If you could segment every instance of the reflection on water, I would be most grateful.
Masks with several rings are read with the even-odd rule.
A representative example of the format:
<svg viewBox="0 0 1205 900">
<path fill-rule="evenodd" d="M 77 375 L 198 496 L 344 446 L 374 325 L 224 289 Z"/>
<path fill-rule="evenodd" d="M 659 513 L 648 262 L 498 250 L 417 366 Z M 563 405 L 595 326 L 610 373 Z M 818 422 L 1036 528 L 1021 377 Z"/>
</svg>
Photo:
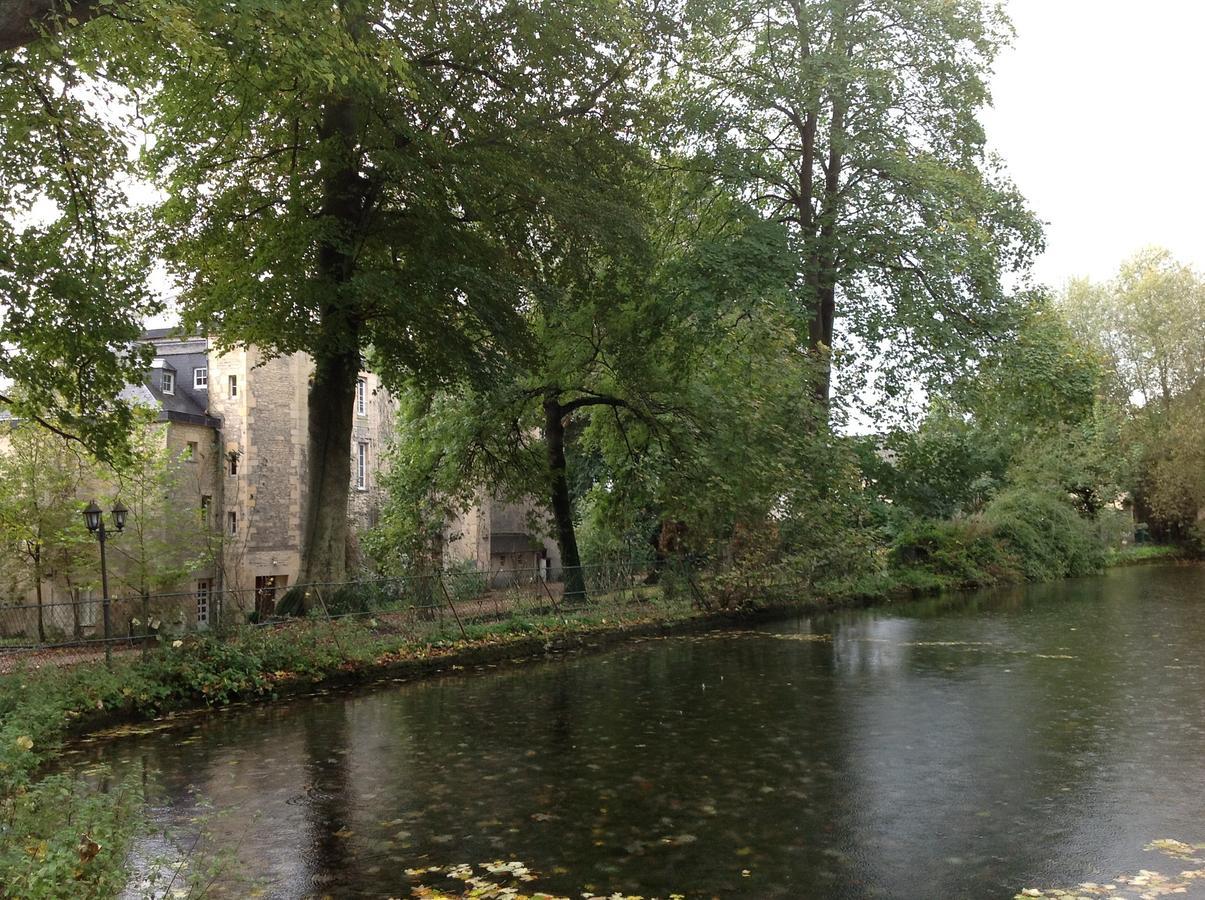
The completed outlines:
<svg viewBox="0 0 1205 900">
<path fill-rule="evenodd" d="M 1158 837 L 1205 842 L 1205 569 L 1187 566 L 1131 569 L 1096 578 L 787 623 L 754 631 L 648 641 L 608 652 L 473 675 L 383 686 L 210 715 L 180 728 L 101 745 L 92 752 L 118 766 L 144 768 L 158 785 L 155 815 L 188 846 L 192 817 L 212 806 L 204 846 L 227 857 L 217 883 L 240 895 L 252 881 L 268 896 L 407 896 L 418 878 L 405 870 L 515 859 L 539 874 L 538 889 L 578 897 L 582 892 L 735 897 L 1009 897 L 1023 886 L 1098 882 L 1165 862 L 1142 848 Z"/>
</svg>

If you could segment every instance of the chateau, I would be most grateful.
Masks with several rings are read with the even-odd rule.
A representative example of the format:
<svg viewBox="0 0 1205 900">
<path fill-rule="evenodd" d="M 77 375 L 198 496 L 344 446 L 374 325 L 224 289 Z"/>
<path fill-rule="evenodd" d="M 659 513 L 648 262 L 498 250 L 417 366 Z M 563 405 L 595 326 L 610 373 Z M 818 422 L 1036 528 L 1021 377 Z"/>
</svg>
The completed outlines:
<svg viewBox="0 0 1205 900">
<path fill-rule="evenodd" d="M 164 598 L 176 627 L 208 627 L 220 604 L 226 619 L 243 620 L 253 612 L 267 616 L 300 570 L 300 521 L 306 487 L 308 386 L 314 365 L 306 353 L 270 358 L 253 347 L 219 353 L 213 341 L 164 328 L 145 333 L 156 354 L 142 382 L 125 387 L 123 399 L 157 411 L 168 453 L 179 463 L 169 507 L 180 510 L 176 540 L 209 542 L 211 560 L 174 588 L 174 599 Z M 498 502 L 482 491 L 476 504 L 445 525 L 441 553 L 444 565 L 476 568 L 490 574 L 492 584 L 503 584 L 523 576 L 557 577 L 560 565 L 556 543 L 537 534 L 535 504 Z M 354 532 L 375 526 L 382 497 L 377 478 L 394 425 L 395 404 L 377 376 L 365 370 L 358 380 L 354 411 L 349 512 Z M 43 615 L 53 630 L 78 637 L 95 633 L 100 590 L 75 587 L 50 573 L 42 580 Z M 137 610 L 118 587 L 112 587 L 115 627 L 121 633 Z M 36 635 L 36 612 L 16 630 Z M 200 509 L 201 522 L 185 517 L 183 511 Z M 22 602 L 31 611 L 35 591 L 30 589 Z"/>
<path fill-rule="evenodd" d="M 307 354 L 268 358 L 253 347 L 218 353 L 210 339 L 178 336 L 169 329 L 149 331 L 145 337 L 155 346 L 155 359 L 144 383 L 126 391 L 160 410 L 160 420 L 166 422 L 168 449 L 197 467 L 193 497 L 180 497 L 181 507 L 199 506 L 206 511 L 210 527 L 222 534 L 220 550 L 210 570 L 198 572 L 193 587 L 199 599 L 208 591 L 222 591 L 228 607 L 269 614 L 280 592 L 295 578 L 300 566 L 300 522 L 306 482 L 308 388 L 313 366 Z M 357 529 L 375 525 L 380 499 L 377 478 L 382 453 L 393 425 L 393 403 L 374 374 L 362 372 L 357 385 L 351 446 L 352 472 L 349 512 Z"/>
</svg>

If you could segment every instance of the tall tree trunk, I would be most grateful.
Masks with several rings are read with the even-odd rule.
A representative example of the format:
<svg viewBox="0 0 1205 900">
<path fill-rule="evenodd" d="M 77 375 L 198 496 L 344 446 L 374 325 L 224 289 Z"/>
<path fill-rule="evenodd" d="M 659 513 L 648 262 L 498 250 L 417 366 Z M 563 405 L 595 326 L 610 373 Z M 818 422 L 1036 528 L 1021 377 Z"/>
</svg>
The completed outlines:
<svg viewBox="0 0 1205 900">
<path fill-rule="evenodd" d="M 543 403 L 545 418 L 545 438 L 550 474 L 551 505 L 561 557 L 566 599 L 582 600 L 586 598 L 585 580 L 581 565 L 573 520 L 571 498 L 568 486 L 563 411 L 556 390 L 550 390 L 545 396 Z"/>
<path fill-rule="evenodd" d="M 814 310 L 809 327 L 809 346 L 816 358 L 819 369 L 815 385 L 816 400 L 824 411 L 829 409 L 831 398 L 832 364 L 832 350 L 834 338 L 835 308 L 839 264 L 838 229 L 841 199 L 840 194 L 845 128 L 846 101 L 839 95 L 834 98 L 822 205 L 820 215 L 814 266 L 815 278 Z"/>
<path fill-rule="evenodd" d="M 304 519 L 302 564 L 299 582 L 305 584 L 339 582 L 346 578 L 346 550 L 348 534 L 348 504 L 351 474 L 351 440 L 353 425 L 354 395 L 360 360 L 358 350 L 316 357 L 314 377 L 309 393 L 308 416 L 307 491 L 304 506 Z"/>
<path fill-rule="evenodd" d="M 336 583 L 345 579 L 351 463 L 351 439 L 354 416 L 354 395 L 361 362 L 359 324 L 354 299 L 346 295 L 346 287 L 354 274 L 357 237 L 366 213 L 367 189 L 359 167 L 358 135 L 360 112 L 349 97 L 335 97 L 325 104 L 318 136 L 330 149 L 324 164 L 322 217 L 330 226 L 318 247 L 315 276 L 327 294 L 322 307 L 314 349 L 315 370 L 308 400 L 307 455 L 308 477 L 303 519 L 300 584 Z"/>
</svg>

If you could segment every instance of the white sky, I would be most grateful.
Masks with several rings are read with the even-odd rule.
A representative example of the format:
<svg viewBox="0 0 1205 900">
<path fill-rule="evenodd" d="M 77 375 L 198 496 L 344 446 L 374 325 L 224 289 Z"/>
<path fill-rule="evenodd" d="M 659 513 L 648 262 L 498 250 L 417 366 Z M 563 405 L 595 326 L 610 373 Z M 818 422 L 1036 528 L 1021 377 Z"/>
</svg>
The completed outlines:
<svg viewBox="0 0 1205 900">
<path fill-rule="evenodd" d="M 1057 289 L 1071 276 L 1085 275 L 1101 281 L 1114 273 L 1121 260 L 1150 243 L 1165 246 L 1183 261 L 1204 270 L 1205 158 L 1205 3 L 1198 0 L 1006 0 L 1017 34 L 1015 45 L 998 60 L 993 85 L 994 108 L 984 115 L 990 144 L 1006 161 L 1011 175 L 1047 228 L 1047 251 L 1035 269 L 1038 279 Z"/>
</svg>

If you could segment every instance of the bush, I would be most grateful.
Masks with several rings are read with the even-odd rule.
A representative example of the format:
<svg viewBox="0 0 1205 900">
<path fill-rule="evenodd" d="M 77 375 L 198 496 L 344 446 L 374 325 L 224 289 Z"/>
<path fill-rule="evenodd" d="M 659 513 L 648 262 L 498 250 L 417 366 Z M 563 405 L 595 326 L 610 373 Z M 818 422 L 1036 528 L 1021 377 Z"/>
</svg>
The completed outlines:
<svg viewBox="0 0 1205 900">
<path fill-rule="evenodd" d="M 919 583 L 932 583 L 931 575 L 951 587 L 971 587 L 1018 580 L 1042 581 L 1097 572 L 1104 565 L 1104 551 L 1096 525 L 1078 515 L 1070 502 L 1050 493 L 1016 487 L 995 497 L 980 515 L 962 520 L 945 521 L 919 520 L 902 528 L 891 550 L 891 562 L 902 580 L 914 579 Z"/>
<path fill-rule="evenodd" d="M 1050 493 L 1016 487 L 999 495 L 985 509 L 982 517 L 996 538 L 1018 563 L 1022 573 L 1027 580 L 1038 581 L 1091 574 L 1102 569 L 1105 560 L 1104 549 L 1092 523 L 1078 515 L 1070 503 Z"/>
<path fill-rule="evenodd" d="M 949 587 L 970 587 L 1017 579 L 1020 573 L 1016 562 L 989 528 L 976 519 L 953 521 L 921 520 L 903 528 L 893 545 L 890 557 L 892 564 L 907 583 L 909 575 L 918 587 L 923 583 L 927 589 L 941 585 Z"/>
</svg>

